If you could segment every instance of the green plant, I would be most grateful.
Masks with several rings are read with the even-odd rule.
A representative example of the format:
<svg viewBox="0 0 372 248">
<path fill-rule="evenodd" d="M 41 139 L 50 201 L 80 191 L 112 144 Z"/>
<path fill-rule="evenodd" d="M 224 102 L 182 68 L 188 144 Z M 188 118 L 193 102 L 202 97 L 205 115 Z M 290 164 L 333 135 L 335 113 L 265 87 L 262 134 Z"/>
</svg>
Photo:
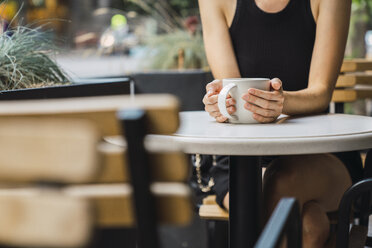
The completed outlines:
<svg viewBox="0 0 372 248">
<path fill-rule="evenodd" d="M 367 30 L 372 29 L 372 0 L 352 0 L 352 11 L 350 25 L 350 29 L 349 33 L 347 50 L 346 55 L 347 58 L 364 57 L 366 53 L 366 49 L 365 44 L 364 37 Z"/>
<path fill-rule="evenodd" d="M 184 61 L 183 68 L 191 69 L 206 68 L 208 65 L 205 53 L 201 34 L 195 34 L 194 36 L 190 36 L 186 31 L 178 31 L 171 33 L 151 36 L 146 40 L 146 44 L 150 52 L 146 55 L 148 59 L 145 67 L 148 69 L 175 69 L 179 68 L 179 53 L 183 52 Z"/>
<path fill-rule="evenodd" d="M 8 90 L 43 86 L 59 83 L 57 84 L 64 84 L 70 82 L 67 76 L 51 57 L 55 53 L 55 48 L 51 40 L 47 37 L 46 33 L 41 31 L 41 27 L 34 28 L 22 26 L 18 26 L 13 29 L 7 31 L 0 34 L 0 90 Z"/>
<path fill-rule="evenodd" d="M 173 1 L 161 0 L 127 0 L 136 4 L 158 22 L 158 33 L 155 35 L 151 35 L 143 41 L 149 51 L 146 55 L 146 59 L 144 67 L 147 69 L 192 69 L 206 68 L 208 66 L 204 48 L 202 35 L 200 29 L 197 28 L 198 24 L 196 16 L 188 28 L 185 24 L 181 9 L 185 7 L 193 8 L 197 6 L 197 1 L 171 0 Z M 181 59 L 182 63 L 180 64 Z"/>
</svg>

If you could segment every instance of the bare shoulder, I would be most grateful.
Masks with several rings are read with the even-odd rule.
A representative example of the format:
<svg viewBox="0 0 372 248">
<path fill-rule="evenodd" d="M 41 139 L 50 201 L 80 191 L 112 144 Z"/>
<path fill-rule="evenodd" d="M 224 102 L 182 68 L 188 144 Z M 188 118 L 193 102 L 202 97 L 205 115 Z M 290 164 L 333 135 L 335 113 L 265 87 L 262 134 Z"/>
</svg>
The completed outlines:
<svg viewBox="0 0 372 248">
<path fill-rule="evenodd" d="M 201 11 L 206 10 L 211 11 L 215 11 L 221 13 L 224 17 L 225 20 L 228 25 L 231 23 L 234 16 L 236 5 L 237 0 L 198 0 Z"/>
</svg>

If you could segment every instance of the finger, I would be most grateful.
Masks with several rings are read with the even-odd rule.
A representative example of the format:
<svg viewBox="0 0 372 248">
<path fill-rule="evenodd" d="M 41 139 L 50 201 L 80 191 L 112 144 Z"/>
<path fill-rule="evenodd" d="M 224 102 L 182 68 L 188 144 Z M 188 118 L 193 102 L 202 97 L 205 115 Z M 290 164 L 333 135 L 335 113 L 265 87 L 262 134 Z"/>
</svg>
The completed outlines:
<svg viewBox="0 0 372 248">
<path fill-rule="evenodd" d="M 209 115 L 214 118 L 217 118 L 221 116 L 221 113 L 217 111 L 215 112 L 209 112 Z"/>
<path fill-rule="evenodd" d="M 257 121 L 261 123 L 270 123 L 274 122 L 277 118 L 270 118 L 262 116 L 258 114 L 254 113 L 253 116 L 253 118 Z"/>
<path fill-rule="evenodd" d="M 271 85 L 272 89 L 280 91 L 282 88 L 282 81 L 280 79 L 276 78 L 275 78 L 271 80 Z"/>
<path fill-rule="evenodd" d="M 236 111 L 236 107 L 234 106 L 230 106 L 232 107 L 227 108 L 228 113 L 231 115 L 235 113 Z"/>
<path fill-rule="evenodd" d="M 217 104 L 218 100 L 218 95 L 214 95 L 210 96 L 206 95 L 204 98 L 203 102 L 206 106 L 207 105 Z"/>
<path fill-rule="evenodd" d="M 236 105 L 236 101 L 232 98 L 228 99 L 226 101 L 226 106 L 228 107 Z"/>
<path fill-rule="evenodd" d="M 221 91 L 222 87 L 222 81 L 220 80 L 216 80 L 212 81 L 213 82 L 207 84 L 206 87 L 207 95 L 211 95 L 217 93 L 219 93 Z"/>
<path fill-rule="evenodd" d="M 222 115 L 218 117 L 217 116 L 216 121 L 222 123 L 226 121 L 228 119 Z"/>
<path fill-rule="evenodd" d="M 245 101 L 254 105 L 256 105 L 264 109 L 271 110 L 275 110 L 279 109 L 280 104 L 279 102 L 267 100 L 250 94 L 247 94 L 242 97 Z"/>
<path fill-rule="evenodd" d="M 220 113 L 219 109 L 217 105 L 206 105 L 205 107 L 205 111 L 209 113 L 211 116 L 216 117 L 216 113 L 220 114 Z M 236 112 L 236 107 L 234 106 L 229 106 L 231 107 L 227 107 L 227 110 L 230 115 Z"/>
<path fill-rule="evenodd" d="M 281 101 L 283 98 L 283 96 L 281 92 L 279 91 L 267 91 L 256 89 L 249 89 L 248 92 L 249 94 L 254 95 L 261 98 L 272 101 Z"/>
<path fill-rule="evenodd" d="M 205 105 L 205 111 L 209 113 L 215 112 L 219 112 L 219 109 L 217 104 L 213 104 L 215 105 Z"/>
<path fill-rule="evenodd" d="M 248 103 L 247 102 L 244 106 L 245 108 L 253 113 L 254 113 L 258 114 L 264 117 L 273 118 L 275 118 L 281 114 L 276 111 L 265 109 L 259 107 Z"/>
</svg>

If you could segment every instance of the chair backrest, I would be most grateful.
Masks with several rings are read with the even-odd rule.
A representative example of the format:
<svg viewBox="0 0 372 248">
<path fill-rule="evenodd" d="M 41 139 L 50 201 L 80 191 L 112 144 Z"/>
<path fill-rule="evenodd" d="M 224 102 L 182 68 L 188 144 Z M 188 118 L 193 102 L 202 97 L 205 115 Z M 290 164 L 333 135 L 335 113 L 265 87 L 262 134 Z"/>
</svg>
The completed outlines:
<svg viewBox="0 0 372 248">
<path fill-rule="evenodd" d="M 134 99 L 129 96 L 93 97 L 66 99 L 0 102 L 0 180 L 7 183 L 0 191 L 0 219 L 0 243 L 18 246 L 59 247 L 73 247 L 80 246 L 88 240 L 92 225 L 104 227 L 131 226 L 138 225 L 141 240 L 150 232 L 153 233 L 144 239 L 152 243 L 152 247 L 157 247 L 156 224 L 158 220 L 166 223 L 185 224 L 190 220 L 193 213 L 189 190 L 185 183 L 188 176 L 188 166 L 186 158 L 177 148 L 161 144 L 145 150 L 144 139 L 147 134 L 171 134 L 178 129 L 178 104 L 175 98 L 168 95 L 156 96 L 138 96 Z M 131 108 L 142 113 L 142 127 L 130 124 L 134 114 Z M 140 166 L 141 170 L 136 172 L 136 166 L 139 158 L 146 162 Z M 119 116 L 120 121 L 117 116 L 118 110 L 124 111 Z M 20 187 L 25 183 L 32 186 Z M 147 205 L 142 206 L 145 198 Z"/>
<path fill-rule="evenodd" d="M 333 94 L 332 102 L 337 103 L 353 102 L 360 99 L 372 98 L 372 60 L 360 59 L 346 59 L 343 63 L 340 74 L 337 81 L 336 88 Z M 343 112 L 341 111 L 335 111 L 338 112 Z"/>
</svg>

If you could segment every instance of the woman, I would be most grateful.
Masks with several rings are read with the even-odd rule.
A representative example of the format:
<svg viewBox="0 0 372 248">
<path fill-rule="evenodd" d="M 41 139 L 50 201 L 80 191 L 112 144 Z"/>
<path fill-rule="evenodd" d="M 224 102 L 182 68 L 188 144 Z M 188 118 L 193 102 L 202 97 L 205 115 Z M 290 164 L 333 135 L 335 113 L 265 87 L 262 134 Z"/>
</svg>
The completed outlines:
<svg viewBox="0 0 372 248">
<path fill-rule="evenodd" d="M 246 77 L 272 77 L 271 84 L 272 91 L 267 92 L 251 88 L 243 97 L 246 110 L 252 112 L 255 119 L 263 124 L 273 122 L 282 114 L 293 115 L 319 113 L 325 112 L 329 104 L 343 58 L 349 25 L 351 0 L 199 0 L 207 57 L 215 79 Z M 263 188 L 266 218 L 270 215 L 280 198 L 287 196 L 296 197 L 300 203 L 303 221 L 303 240 L 305 248 L 316 247 L 324 247 L 329 239 L 330 227 L 326 213 L 337 210 L 339 202 L 343 194 L 353 181 L 358 180 L 362 172 L 360 158 L 357 152 L 298 156 L 265 157 L 261 161 L 264 166 L 268 165 L 265 175 Z M 214 168 L 215 188 L 219 204 L 228 209 L 228 185 L 227 181 L 228 157 L 218 157 L 218 166 Z M 207 92 L 204 98 L 205 110 L 219 122 L 224 122 L 228 119 L 221 115 L 217 106 L 217 96 L 222 87 L 220 79 L 207 84 Z M 235 112 L 235 99 L 227 99 L 228 110 L 231 114 Z"/>
</svg>

